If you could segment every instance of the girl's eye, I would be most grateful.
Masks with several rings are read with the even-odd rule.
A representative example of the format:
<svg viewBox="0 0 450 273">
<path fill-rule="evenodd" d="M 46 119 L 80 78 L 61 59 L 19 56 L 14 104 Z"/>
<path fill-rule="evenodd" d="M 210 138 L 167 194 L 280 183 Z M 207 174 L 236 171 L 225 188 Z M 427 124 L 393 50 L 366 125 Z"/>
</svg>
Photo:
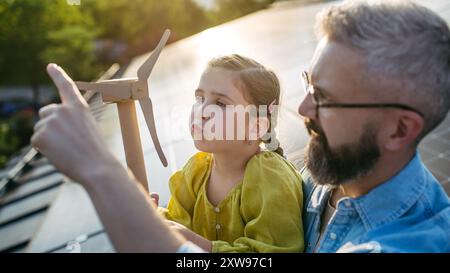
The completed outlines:
<svg viewBox="0 0 450 273">
<path fill-rule="evenodd" d="M 195 95 L 195 99 L 197 103 L 198 102 L 202 103 L 204 101 L 204 97 L 202 96 L 197 95 L 196 97 Z"/>
<path fill-rule="evenodd" d="M 226 104 L 222 102 L 218 101 L 215 103 L 220 107 L 226 107 Z"/>
</svg>

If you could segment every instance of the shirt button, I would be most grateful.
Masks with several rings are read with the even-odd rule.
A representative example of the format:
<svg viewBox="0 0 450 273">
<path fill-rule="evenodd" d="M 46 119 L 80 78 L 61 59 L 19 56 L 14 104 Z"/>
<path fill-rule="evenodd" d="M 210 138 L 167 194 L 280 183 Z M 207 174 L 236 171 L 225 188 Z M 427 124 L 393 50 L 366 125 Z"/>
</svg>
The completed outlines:
<svg viewBox="0 0 450 273">
<path fill-rule="evenodd" d="M 218 230 L 221 228 L 220 224 L 217 224 L 216 227 L 217 231 Z"/>
<path fill-rule="evenodd" d="M 351 202 L 347 200 L 344 202 L 344 203 L 347 208 L 351 207 Z"/>
<path fill-rule="evenodd" d="M 214 209 L 216 213 L 219 213 L 220 212 L 220 208 L 219 207 L 215 207 L 215 209 Z"/>
<path fill-rule="evenodd" d="M 336 240 L 337 237 L 336 232 L 335 234 L 334 232 L 330 234 L 330 239 L 332 240 Z"/>
</svg>

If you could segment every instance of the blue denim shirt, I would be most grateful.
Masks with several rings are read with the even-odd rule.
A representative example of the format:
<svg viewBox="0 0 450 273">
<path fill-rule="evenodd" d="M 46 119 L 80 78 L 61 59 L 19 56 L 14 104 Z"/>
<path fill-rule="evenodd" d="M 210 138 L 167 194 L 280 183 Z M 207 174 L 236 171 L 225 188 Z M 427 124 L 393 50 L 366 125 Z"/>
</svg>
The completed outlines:
<svg viewBox="0 0 450 273">
<path fill-rule="evenodd" d="M 314 252 L 318 242 L 319 244 L 317 252 L 450 252 L 450 200 L 442 187 L 423 164 L 417 153 L 412 160 L 396 175 L 384 183 L 378 186 L 365 195 L 357 198 L 346 197 L 339 200 L 336 206 L 336 211 L 325 231 L 320 243 L 319 236 L 321 215 L 327 204 L 331 191 L 329 186 L 315 185 L 308 173 L 303 173 L 305 197 L 304 227 L 305 233 L 306 252 Z"/>
</svg>

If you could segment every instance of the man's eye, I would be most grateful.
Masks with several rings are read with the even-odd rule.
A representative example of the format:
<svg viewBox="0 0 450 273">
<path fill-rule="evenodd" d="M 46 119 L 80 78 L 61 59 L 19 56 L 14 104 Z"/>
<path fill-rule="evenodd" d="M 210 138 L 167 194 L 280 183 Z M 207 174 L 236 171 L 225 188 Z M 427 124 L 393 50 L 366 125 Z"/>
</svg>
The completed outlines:
<svg viewBox="0 0 450 273">
<path fill-rule="evenodd" d="M 317 101 L 322 102 L 326 99 L 321 93 L 317 92 L 316 91 L 315 96 Z"/>
<path fill-rule="evenodd" d="M 315 90 L 314 95 L 316 101 L 322 103 L 327 102 L 331 102 L 331 100 L 326 96 L 320 92 L 319 92 Z"/>
</svg>

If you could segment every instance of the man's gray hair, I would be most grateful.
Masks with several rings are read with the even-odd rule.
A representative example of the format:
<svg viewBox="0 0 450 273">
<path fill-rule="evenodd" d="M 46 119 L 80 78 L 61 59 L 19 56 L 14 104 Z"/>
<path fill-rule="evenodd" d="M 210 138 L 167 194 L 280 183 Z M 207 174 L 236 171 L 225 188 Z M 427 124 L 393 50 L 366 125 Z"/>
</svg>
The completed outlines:
<svg viewBox="0 0 450 273">
<path fill-rule="evenodd" d="M 327 37 L 331 40 L 360 50 L 367 60 L 369 75 L 382 74 L 385 81 L 396 81 L 402 85 L 398 90 L 387 90 L 398 94 L 391 94 L 399 102 L 406 103 L 423 113 L 425 121 L 424 129 L 419 137 L 417 142 L 433 129 L 445 118 L 450 107 L 450 31 L 446 22 L 435 13 L 424 7 L 409 1 L 354 1 L 344 1 L 344 2 L 326 9 L 318 15 L 317 28 L 319 37 Z"/>
</svg>

